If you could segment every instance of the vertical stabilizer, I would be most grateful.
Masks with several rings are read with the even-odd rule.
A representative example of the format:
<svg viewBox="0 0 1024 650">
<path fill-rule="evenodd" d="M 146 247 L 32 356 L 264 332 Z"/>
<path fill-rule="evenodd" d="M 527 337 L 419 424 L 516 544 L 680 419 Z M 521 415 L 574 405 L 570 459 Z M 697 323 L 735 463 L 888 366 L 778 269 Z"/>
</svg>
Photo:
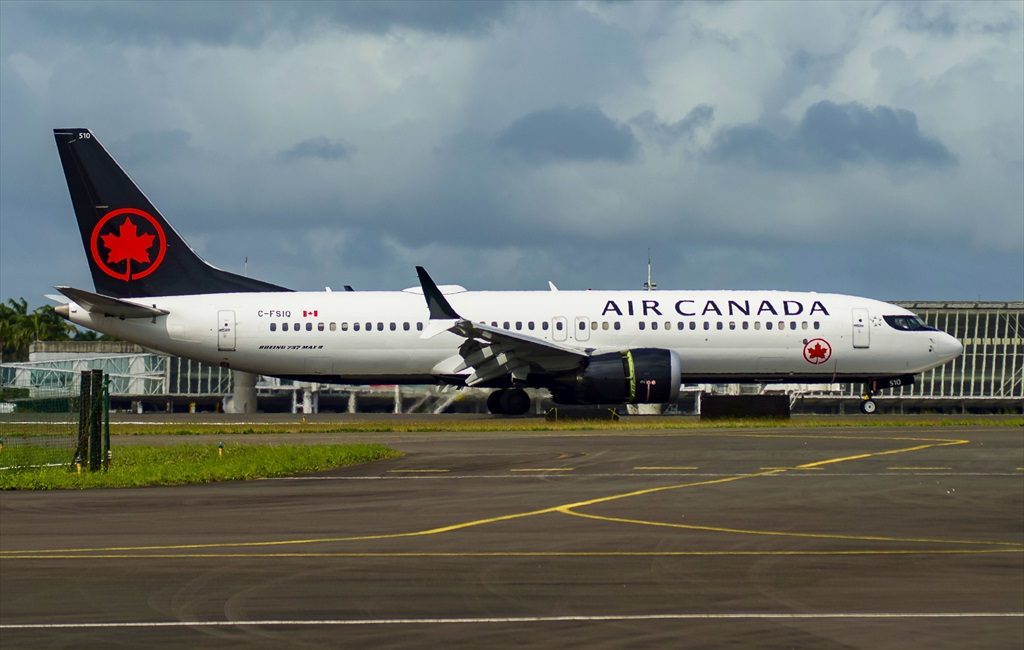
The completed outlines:
<svg viewBox="0 0 1024 650">
<path fill-rule="evenodd" d="M 88 129 L 54 129 L 55 138 L 97 293 L 120 298 L 152 296 L 241 292 L 289 291 L 282 287 L 221 270 L 209 265 L 194 252 L 166 221 L 156 208 L 108 153 Z"/>
</svg>

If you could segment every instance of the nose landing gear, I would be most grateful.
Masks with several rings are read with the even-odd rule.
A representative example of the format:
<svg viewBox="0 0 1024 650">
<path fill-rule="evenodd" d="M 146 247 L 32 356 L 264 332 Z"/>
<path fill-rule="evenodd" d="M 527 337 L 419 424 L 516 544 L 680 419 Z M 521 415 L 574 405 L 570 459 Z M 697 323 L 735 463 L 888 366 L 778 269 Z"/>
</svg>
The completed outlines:
<svg viewBox="0 0 1024 650">
<path fill-rule="evenodd" d="M 862 401 L 860 405 L 860 411 L 865 414 L 870 415 L 876 413 L 877 409 L 877 404 L 873 398 L 873 394 L 869 392 L 862 396 Z"/>
<path fill-rule="evenodd" d="M 494 414 L 511 415 L 523 415 L 529 410 L 531 401 L 529 396 L 524 389 L 517 388 L 510 389 L 499 389 L 494 391 L 488 396 L 487 403 L 487 407 L 490 412 Z"/>
</svg>

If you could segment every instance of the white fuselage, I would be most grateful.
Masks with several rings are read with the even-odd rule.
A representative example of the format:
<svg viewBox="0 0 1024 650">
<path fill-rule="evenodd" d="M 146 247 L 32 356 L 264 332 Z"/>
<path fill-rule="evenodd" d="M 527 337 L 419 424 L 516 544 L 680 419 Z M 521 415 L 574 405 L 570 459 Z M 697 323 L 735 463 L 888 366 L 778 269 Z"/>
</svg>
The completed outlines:
<svg viewBox="0 0 1024 650">
<path fill-rule="evenodd" d="M 769 291 L 612 291 L 472 292 L 456 287 L 442 288 L 448 300 L 464 318 L 595 354 L 638 348 L 662 348 L 676 351 L 682 361 L 682 377 L 685 382 L 837 381 L 912 375 L 942 364 L 959 355 L 963 348 L 955 338 L 938 331 L 901 331 L 888 324 L 882 316 L 911 315 L 906 309 L 880 301 L 844 295 Z M 421 331 L 430 317 L 420 289 L 384 292 L 301 292 L 216 294 L 139 298 L 132 301 L 168 311 L 163 317 L 124 319 L 90 313 L 72 302 L 69 319 L 78 324 L 169 353 L 260 374 L 347 383 L 421 383 L 458 380 L 459 345 L 465 340 L 447 331 L 425 339 Z"/>
</svg>

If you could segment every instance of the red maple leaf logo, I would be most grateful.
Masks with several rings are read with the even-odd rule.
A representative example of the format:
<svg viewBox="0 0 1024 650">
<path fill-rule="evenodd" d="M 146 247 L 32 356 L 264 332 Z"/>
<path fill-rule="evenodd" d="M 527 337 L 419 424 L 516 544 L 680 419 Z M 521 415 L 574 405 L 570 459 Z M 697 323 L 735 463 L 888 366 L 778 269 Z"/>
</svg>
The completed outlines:
<svg viewBox="0 0 1024 650">
<path fill-rule="evenodd" d="M 812 348 L 808 348 L 808 359 L 825 359 L 827 350 L 819 342 Z"/>
<path fill-rule="evenodd" d="M 136 226 L 127 216 L 120 227 L 117 235 L 107 234 L 101 236 L 104 246 L 109 249 L 107 263 L 115 263 L 127 260 L 145 264 L 150 262 L 149 250 L 153 245 L 155 237 L 151 234 L 144 233 L 139 235 Z"/>
</svg>

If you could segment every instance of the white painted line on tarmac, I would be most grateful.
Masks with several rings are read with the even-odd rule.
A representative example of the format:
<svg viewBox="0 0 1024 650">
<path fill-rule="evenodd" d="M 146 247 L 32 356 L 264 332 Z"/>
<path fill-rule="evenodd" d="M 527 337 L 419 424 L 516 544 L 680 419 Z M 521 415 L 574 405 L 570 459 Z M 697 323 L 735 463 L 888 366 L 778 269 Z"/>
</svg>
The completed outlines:
<svg viewBox="0 0 1024 650">
<path fill-rule="evenodd" d="M 527 471 L 514 474 L 455 474 L 433 473 L 429 475 L 311 476 L 297 476 L 271 477 L 258 480 L 277 481 L 348 481 L 371 480 L 458 480 L 485 479 L 531 479 L 540 478 L 544 475 L 535 471 Z M 823 473 L 789 472 L 763 476 L 764 479 L 806 478 L 881 477 L 941 476 L 946 477 L 1010 477 L 1019 478 L 1019 472 L 930 472 L 913 473 L 904 471 L 900 472 L 859 473 Z M 566 478 L 584 479 L 595 478 L 618 478 L 641 477 L 649 478 L 686 476 L 715 478 L 732 476 L 736 473 L 656 472 L 628 472 L 626 473 L 582 473 L 570 474 L 561 472 L 557 474 Z"/>
<path fill-rule="evenodd" d="M 225 627 L 248 626 L 329 626 L 485 624 L 530 623 L 652 621 L 695 620 L 903 620 L 977 618 L 985 619 L 1000 618 L 1024 618 L 1024 612 L 879 612 L 871 613 L 845 612 L 841 613 L 698 613 L 611 615 L 571 615 L 563 616 L 432 618 L 357 619 L 276 619 L 221 621 L 158 621 L 140 622 L 0 624 L 0 629 L 76 629 L 123 628 Z"/>
</svg>

